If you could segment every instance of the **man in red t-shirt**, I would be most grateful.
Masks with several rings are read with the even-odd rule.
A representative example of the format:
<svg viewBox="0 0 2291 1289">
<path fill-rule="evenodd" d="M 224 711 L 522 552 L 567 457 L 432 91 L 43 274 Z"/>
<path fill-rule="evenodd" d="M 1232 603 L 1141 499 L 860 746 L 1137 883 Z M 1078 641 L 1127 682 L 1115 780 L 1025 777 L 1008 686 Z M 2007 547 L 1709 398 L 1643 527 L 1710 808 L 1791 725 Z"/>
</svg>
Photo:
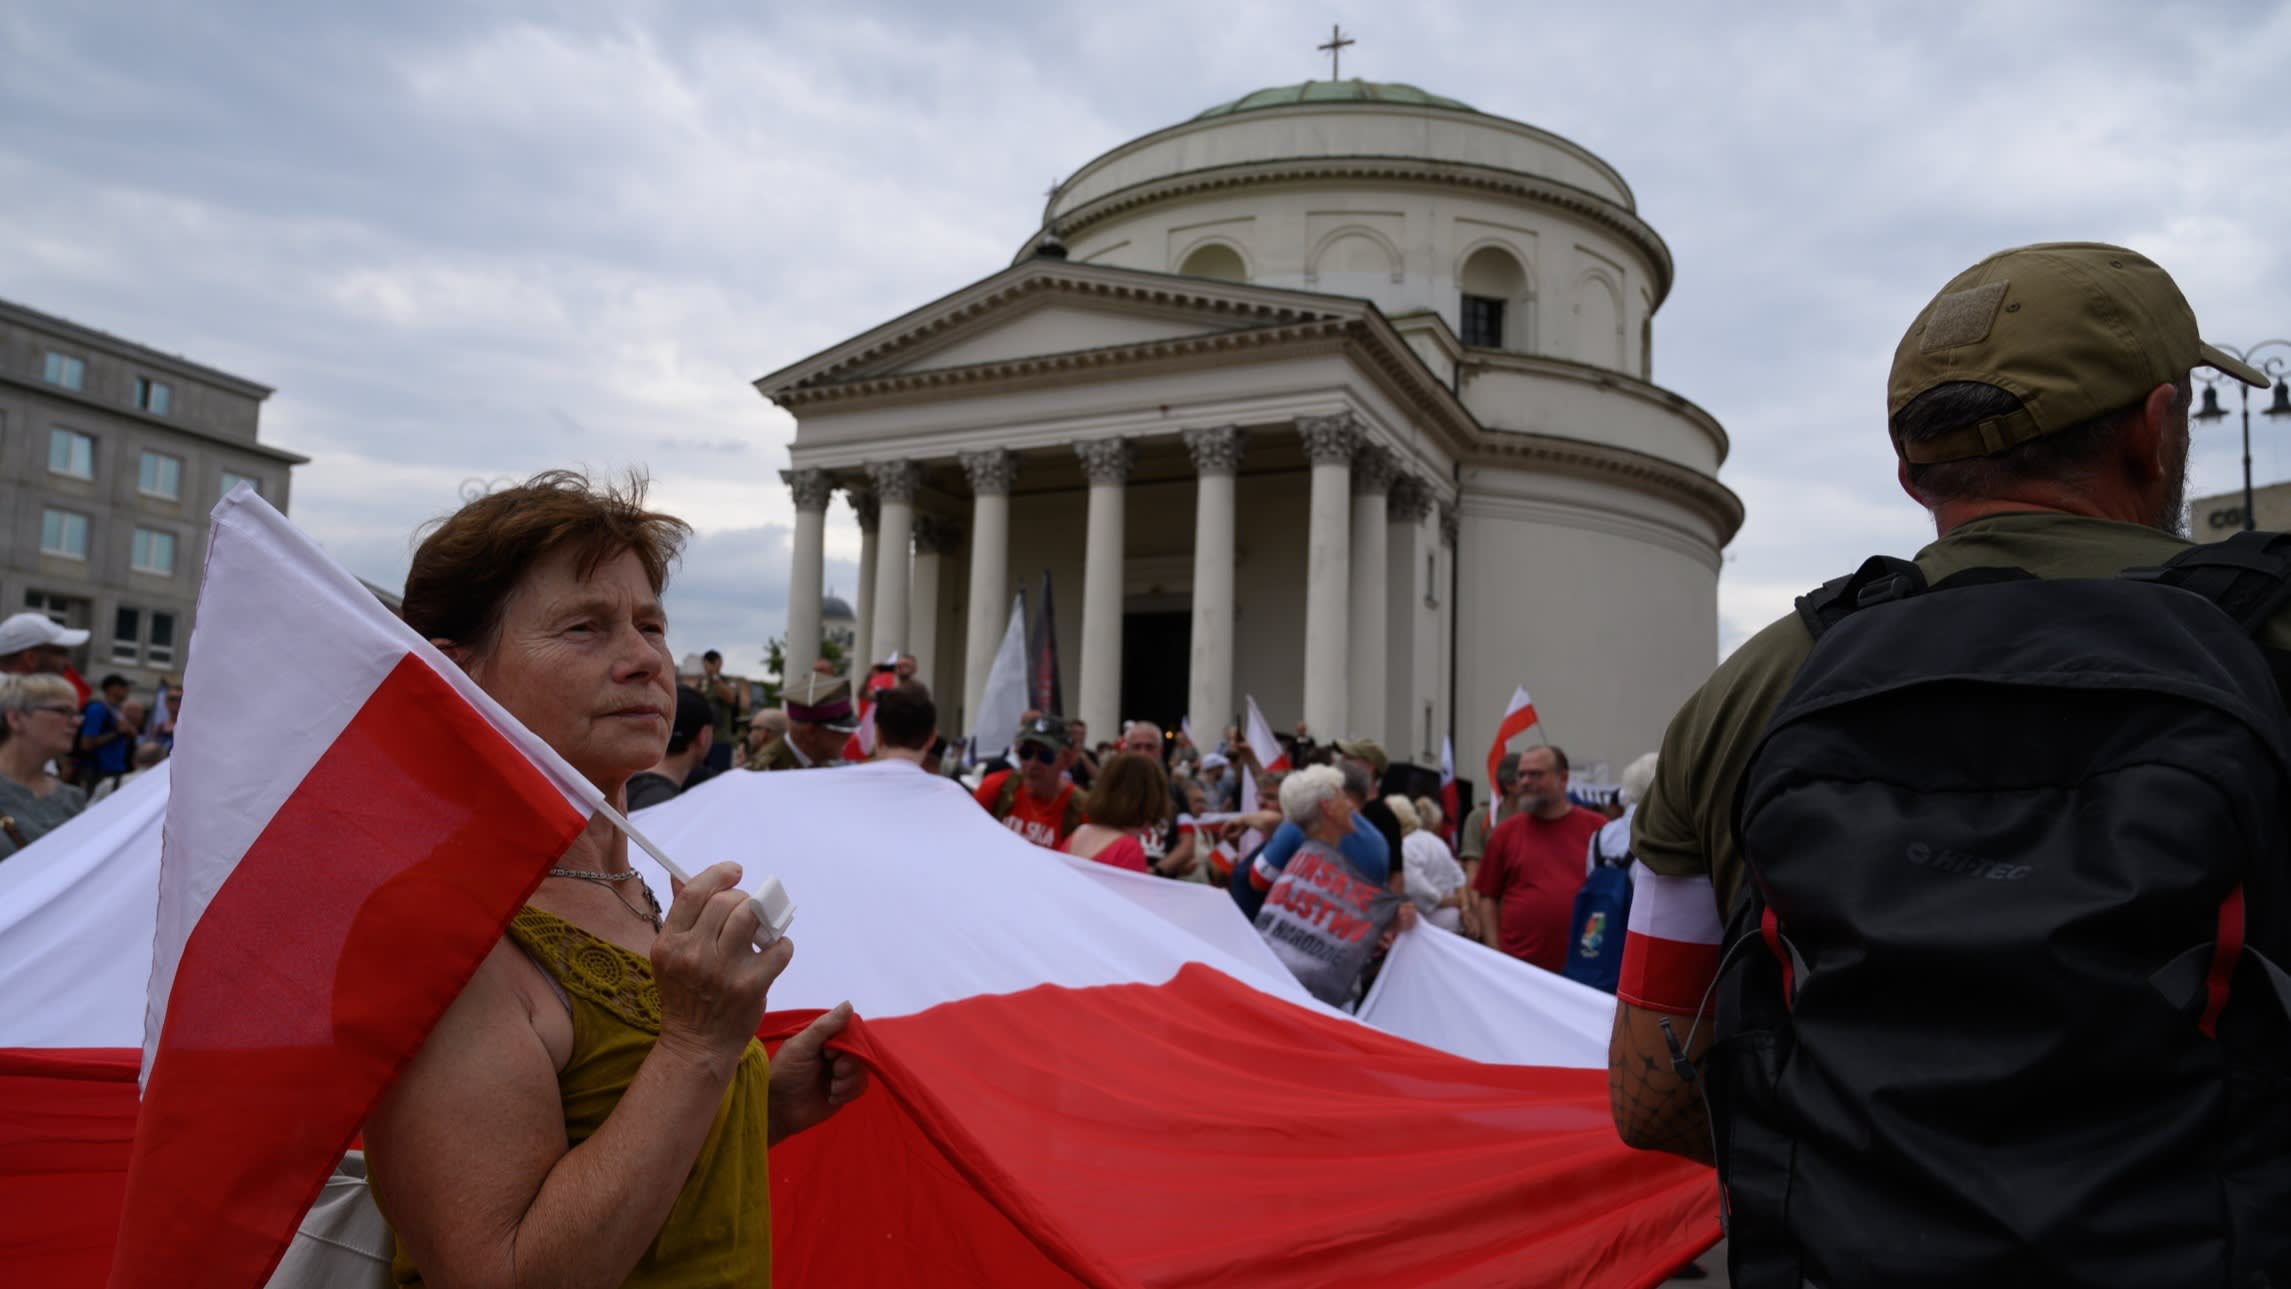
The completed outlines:
<svg viewBox="0 0 2291 1289">
<path fill-rule="evenodd" d="M 1030 842 L 1054 850 L 1085 820 L 1076 788 L 1064 777 L 1073 757 L 1066 725 L 1058 716 L 1045 714 L 1028 721 L 1021 729 L 1013 752 L 1016 768 L 988 775 L 974 794 L 976 801 L 999 821 Z"/>
<path fill-rule="evenodd" d="M 1482 900 L 1481 930 L 1487 944 L 1520 959 L 1557 973 L 1564 963 L 1574 898 L 1587 875 L 1586 860 L 1590 840 L 1606 822 L 1603 814 L 1573 805 L 1567 797 L 1569 763 L 1560 748 L 1545 745 L 1522 752 L 1518 772 L 1519 812 L 1509 816 L 1491 833 L 1473 885 Z"/>
</svg>

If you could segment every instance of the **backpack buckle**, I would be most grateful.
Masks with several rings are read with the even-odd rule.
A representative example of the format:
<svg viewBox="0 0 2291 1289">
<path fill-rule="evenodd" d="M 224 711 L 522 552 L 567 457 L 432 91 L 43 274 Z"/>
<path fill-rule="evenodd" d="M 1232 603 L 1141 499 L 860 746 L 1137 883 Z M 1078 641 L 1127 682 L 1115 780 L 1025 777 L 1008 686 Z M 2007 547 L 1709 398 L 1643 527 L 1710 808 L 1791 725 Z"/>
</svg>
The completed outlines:
<svg viewBox="0 0 2291 1289">
<path fill-rule="evenodd" d="M 1895 573 L 1864 586 L 1856 595 L 1855 606 L 1857 610 L 1866 609 L 1893 602 L 1906 598 L 1919 588 L 1914 585 L 1914 579 L 1903 573 Z"/>
</svg>

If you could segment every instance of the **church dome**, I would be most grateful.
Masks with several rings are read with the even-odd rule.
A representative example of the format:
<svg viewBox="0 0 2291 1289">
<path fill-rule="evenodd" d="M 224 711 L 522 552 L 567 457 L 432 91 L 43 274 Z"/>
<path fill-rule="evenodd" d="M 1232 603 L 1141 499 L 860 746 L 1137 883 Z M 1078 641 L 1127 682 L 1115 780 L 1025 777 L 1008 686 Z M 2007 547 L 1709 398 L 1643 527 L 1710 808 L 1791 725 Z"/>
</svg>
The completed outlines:
<svg viewBox="0 0 2291 1289">
<path fill-rule="evenodd" d="M 1313 104 L 1359 102 L 1442 108 L 1462 112 L 1477 112 L 1470 105 L 1402 83 L 1371 82 L 1357 79 L 1338 81 L 1312 81 L 1263 89 L 1202 111 L 1191 119 L 1198 121 L 1248 111 L 1306 103 Z"/>
<path fill-rule="evenodd" d="M 829 594 L 822 599 L 821 614 L 823 620 L 834 621 L 839 620 L 856 621 L 856 615 L 850 603 L 838 595 Z"/>
</svg>

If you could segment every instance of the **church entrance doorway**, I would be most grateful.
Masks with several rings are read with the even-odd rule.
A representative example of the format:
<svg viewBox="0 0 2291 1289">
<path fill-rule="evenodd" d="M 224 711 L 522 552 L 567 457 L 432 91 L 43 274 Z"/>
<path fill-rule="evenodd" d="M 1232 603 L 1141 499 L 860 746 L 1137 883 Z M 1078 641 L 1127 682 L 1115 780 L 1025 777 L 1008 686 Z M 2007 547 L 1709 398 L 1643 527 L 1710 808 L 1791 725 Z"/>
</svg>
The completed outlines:
<svg viewBox="0 0 2291 1289">
<path fill-rule="evenodd" d="M 1121 719 L 1153 720 L 1166 731 L 1177 729 L 1184 716 L 1188 699 L 1191 616 L 1189 611 L 1128 612 L 1124 620 Z M 1092 739 L 1118 739 L 1118 731 L 1092 731 Z"/>
</svg>

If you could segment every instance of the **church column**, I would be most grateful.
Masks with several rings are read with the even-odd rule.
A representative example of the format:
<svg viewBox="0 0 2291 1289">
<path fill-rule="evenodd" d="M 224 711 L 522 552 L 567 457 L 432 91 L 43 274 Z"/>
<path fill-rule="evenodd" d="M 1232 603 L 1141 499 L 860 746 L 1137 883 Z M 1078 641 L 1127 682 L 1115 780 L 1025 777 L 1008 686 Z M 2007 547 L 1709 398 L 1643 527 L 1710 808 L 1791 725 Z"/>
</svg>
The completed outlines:
<svg viewBox="0 0 2291 1289">
<path fill-rule="evenodd" d="M 869 653 L 858 660 L 852 673 L 855 684 L 862 683 L 868 666 L 895 650 L 912 651 L 908 624 L 913 503 L 920 481 L 920 467 L 912 460 L 869 463 L 867 467 L 881 506 L 873 602 L 875 607 L 869 642 Z"/>
<path fill-rule="evenodd" d="M 1393 485 L 1388 504 L 1387 613 L 1387 669 L 1391 678 L 1385 703 L 1387 746 L 1397 756 L 1402 748 L 1414 749 L 1417 757 L 1437 754 L 1436 740 L 1428 745 L 1422 719 L 1421 664 L 1418 636 L 1426 550 L 1423 521 L 1430 515 L 1434 500 L 1428 486 L 1419 478 L 1403 474 Z"/>
<path fill-rule="evenodd" d="M 1311 468 L 1303 677 L 1304 719 L 1315 741 L 1346 737 L 1349 692 L 1347 633 L 1349 626 L 1349 518 L 1351 461 L 1360 436 L 1350 412 L 1329 416 L 1299 419 L 1298 427 Z"/>
<path fill-rule="evenodd" d="M 824 517 L 831 498 L 834 480 L 823 470 L 808 469 L 780 472 L 793 494 L 796 512 L 793 534 L 787 627 L 782 653 L 788 677 L 804 674 L 819 655 L 824 584 Z"/>
<path fill-rule="evenodd" d="M 1349 697 L 1350 735 L 1391 743 L 1385 724 L 1388 683 L 1387 518 L 1388 495 L 1398 471 L 1392 454 L 1380 446 L 1365 443 L 1354 456 L 1350 481 L 1353 493 L 1350 536 Z"/>
<path fill-rule="evenodd" d="M 1064 714 L 1084 718 L 1093 733 L 1116 731 L 1120 720 L 1124 579 L 1125 487 L 1134 454 L 1128 439 L 1112 438 L 1075 444 L 1088 484 L 1079 711 Z"/>
<path fill-rule="evenodd" d="M 1198 737 L 1212 740 L 1234 718 L 1235 568 L 1236 477 L 1245 439 L 1238 425 L 1185 431 L 1183 438 L 1198 474 L 1188 703 L 1187 714 Z"/>
<path fill-rule="evenodd" d="M 862 483 L 845 484 L 846 496 L 861 532 L 861 545 L 853 646 L 844 666 L 856 683 L 863 681 L 872 645 L 872 628 L 875 620 L 874 599 L 879 522 L 879 500 L 872 489 Z"/>
<path fill-rule="evenodd" d="M 974 493 L 962 712 L 966 723 L 976 719 L 994 657 L 1007 626 L 1010 597 L 1008 585 L 1009 496 L 1015 480 L 1016 458 L 1008 449 L 961 453 L 960 459 Z"/>
<path fill-rule="evenodd" d="M 916 656 L 916 676 L 936 692 L 936 646 L 938 639 L 938 613 L 944 557 L 960 547 L 961 531 L 953 522 L 927 515 L 917 516 L 913 528 L 914 553 L 911 590 L 908 652 Z"/>
</svg>

